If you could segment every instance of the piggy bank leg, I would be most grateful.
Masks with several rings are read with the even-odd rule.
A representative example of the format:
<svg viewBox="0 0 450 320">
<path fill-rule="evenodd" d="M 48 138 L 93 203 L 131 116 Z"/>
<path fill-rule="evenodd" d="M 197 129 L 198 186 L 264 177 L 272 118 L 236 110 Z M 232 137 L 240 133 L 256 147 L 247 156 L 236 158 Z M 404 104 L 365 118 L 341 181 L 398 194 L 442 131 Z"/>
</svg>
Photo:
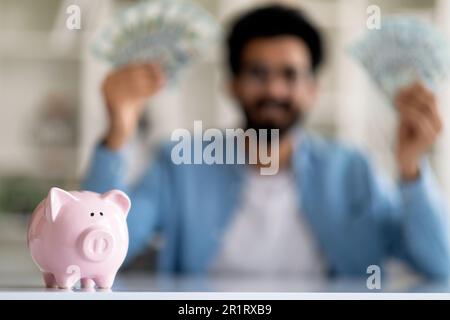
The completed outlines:
<svg viewBox="0 0 450 320">
<path fill-rule="evenodd" d="M 112 286 L 113 285 L 116 274 L 116 273 L 112 274 L 111 274 L 103 276 L 99 276 L 94 279 L 95 283 L 97 284 L 98 288 L 105 289 L 110 289 Z"/>
<path fill-rule="evenodd" d="M 82 278 L 81 281 L 81 288 L 86 289 L 91 289 L 95 287 L 95 283 L 92 279 L 86 278 Z"/>
<path fill-rule="evenodd" d="M 62 289 L 71 289 L 76 284 L 79 279 L 78 279 L 72 275 L 63 274 L 61 275 L 55 275 L 56 282 L 58 287 Z"/>
<path fill-rule="evenodd" d="M 44 282 L 47 288 L 55 288 L 57 285 L 56 280 L 52 273 L 48 272 L 44 272 L 43 275 Z"/>
</svg>

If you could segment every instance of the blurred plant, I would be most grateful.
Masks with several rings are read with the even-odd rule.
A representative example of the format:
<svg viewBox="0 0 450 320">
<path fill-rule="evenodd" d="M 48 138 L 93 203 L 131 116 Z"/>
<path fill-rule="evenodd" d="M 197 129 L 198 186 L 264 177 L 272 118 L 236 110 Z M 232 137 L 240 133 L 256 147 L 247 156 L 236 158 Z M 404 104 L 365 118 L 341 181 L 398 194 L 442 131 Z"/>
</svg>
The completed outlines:
<svg viewBox="0 0 450 320">
<path fill-rule="evenodd" d="M 76 144 L 77 130 L 77 114 L 73 99 L 60 92 L 50 92 L 44 96 L 44 98 L 35 117 L 35 122 L 31 132 L 34 144 L 39 147 L 48 146 L 73 146 Z"/>
<path fill-rule="evenodd" d="M 44 96 L 36 114 L 28 127 L 30 136 L 31 148 L 36 165 L 39 169 L 40 175 L 46 178 L 55 178 L 71 176 L 75 176 L 76 166 L 76 161 L 78 128 L 78 117 L 75 99 L 74 99 L 62 92 L 52 91 Z"/>
<path fill-rule="evenodd" d="M 17 213 L 28 214 L 32 212 L 39 203 L 41 201 L 47 196 L 48 192 L 52 186 L 60 186 L 64 188 L 67 183 L 60 180 L 47 180 L 35 178 L 16 176 L 18 177 L 2 177 L 0 180 L 0 213 Z"/>
</svg>

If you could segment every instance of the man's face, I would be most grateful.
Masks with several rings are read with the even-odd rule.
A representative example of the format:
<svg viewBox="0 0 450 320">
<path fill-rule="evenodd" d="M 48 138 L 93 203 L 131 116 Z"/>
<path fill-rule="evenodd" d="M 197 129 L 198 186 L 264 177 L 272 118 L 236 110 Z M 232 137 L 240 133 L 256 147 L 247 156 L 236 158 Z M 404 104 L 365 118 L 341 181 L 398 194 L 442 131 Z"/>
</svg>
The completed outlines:
<svg viewBox="0 0 450 320">
<path fill-rule="evenodd" d="M 234 95 L 242 107 L 246 117 L 248 127 L 256 129 L 279 129 L 281 135 L 291 128 L 298 120 L 302 120 L 304 115 L 312 105 L 315 97 L 316 85 L 311 71 L 311 60 L 308 48 L 300 39 L 292 36 L 279 36 L 275 37 L 254 39 L 245 46 L 241 59 L 241 72 L 232 80 L 232 89 Z"/>
</svg>

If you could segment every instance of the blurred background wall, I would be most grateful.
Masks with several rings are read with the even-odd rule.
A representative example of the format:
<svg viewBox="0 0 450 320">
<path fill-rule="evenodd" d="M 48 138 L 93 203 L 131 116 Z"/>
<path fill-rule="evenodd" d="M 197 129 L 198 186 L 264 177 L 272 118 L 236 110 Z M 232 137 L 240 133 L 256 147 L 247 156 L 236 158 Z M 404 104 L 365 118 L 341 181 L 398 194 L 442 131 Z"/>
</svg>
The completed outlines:
<svg viewBox="0 0 450 320">
<path fill-rule="evenodd" d="M 0 0 L 0 278 L 11 272 L 35 270 L 26 252 L 25 233 L 27 215 L 45 195 L 51 185 L 56 185 L 69 189 L 76 189 L 89 160 L 92 149 L 106 129 L 106 116 L 100 93 L 101 82 L 109 68 L 91 54 L 91 44 L 100 29 L 115 13 L 138 1 L 126 0 L 38 0 Z M 281 2 L 297 5 L 305 10 L 322 29 L 326 37 L 327 61 L 320 75 L 321 94 L 318 104 L 308 121 L 310 129 L 358 146 L 371 154 L 376 163 L 389 174 L 396 176 L 392 154 L 395 114 L 386 101 L 375 88 L 359 65 L 352 60 L 346 52 L 347 46 L 366 30 L 367 7 L 372 4 L 380 6 L 382 15 L 411 14 L 432 22 L 450 37 L 450 0 L 286 0 Z M 233 127 L 240 122 L 240 114 L 227 94 L 227 75 L 220 43 L 207 57 L 184 72 L 176 85 L 163 91 L 151 102 L 141 126 L 141 133 L 136 139 L 134 154 L 135 170 L 130 173 L 130 180 L 138 173 L 146 159 L 148 150 L 154 142 L 168 137 L 174 128 L 192 128 L 194 120 L 203 120 L 205 127 Z M 241 11 L 260 4 L 278 1 L 246 0 L 196 0 L 224 24 Z M 444 135 L 432 152 L 431 159 L 446 193 L 450 200 L 450 140 L 449 131 L 445 130 Z M 67 17 L 66 8 L 71 4 L 78 4 L 82 10 L 82 30 L 66 30 L 65 23 Z M 442 110 L 449 126 L 450 93 L 441 94 Z"/>
</svg>

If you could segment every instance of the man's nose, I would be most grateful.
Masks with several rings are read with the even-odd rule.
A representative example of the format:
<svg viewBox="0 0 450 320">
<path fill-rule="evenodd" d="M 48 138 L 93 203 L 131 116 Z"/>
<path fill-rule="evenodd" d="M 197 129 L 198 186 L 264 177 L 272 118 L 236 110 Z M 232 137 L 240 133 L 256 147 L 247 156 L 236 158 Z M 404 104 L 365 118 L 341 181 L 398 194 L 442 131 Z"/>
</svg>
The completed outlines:
<svg viewBox="0 0 450 320">
<path fill-rule="evenodd" d="M 289 87 L 284 80 L 279 77 L 272 77 L 266 81 L 264 89 L 265 90 L 265 94 L 276 99 L 281 99 L 286 98 L 289 94 Z"/>
</svg>

